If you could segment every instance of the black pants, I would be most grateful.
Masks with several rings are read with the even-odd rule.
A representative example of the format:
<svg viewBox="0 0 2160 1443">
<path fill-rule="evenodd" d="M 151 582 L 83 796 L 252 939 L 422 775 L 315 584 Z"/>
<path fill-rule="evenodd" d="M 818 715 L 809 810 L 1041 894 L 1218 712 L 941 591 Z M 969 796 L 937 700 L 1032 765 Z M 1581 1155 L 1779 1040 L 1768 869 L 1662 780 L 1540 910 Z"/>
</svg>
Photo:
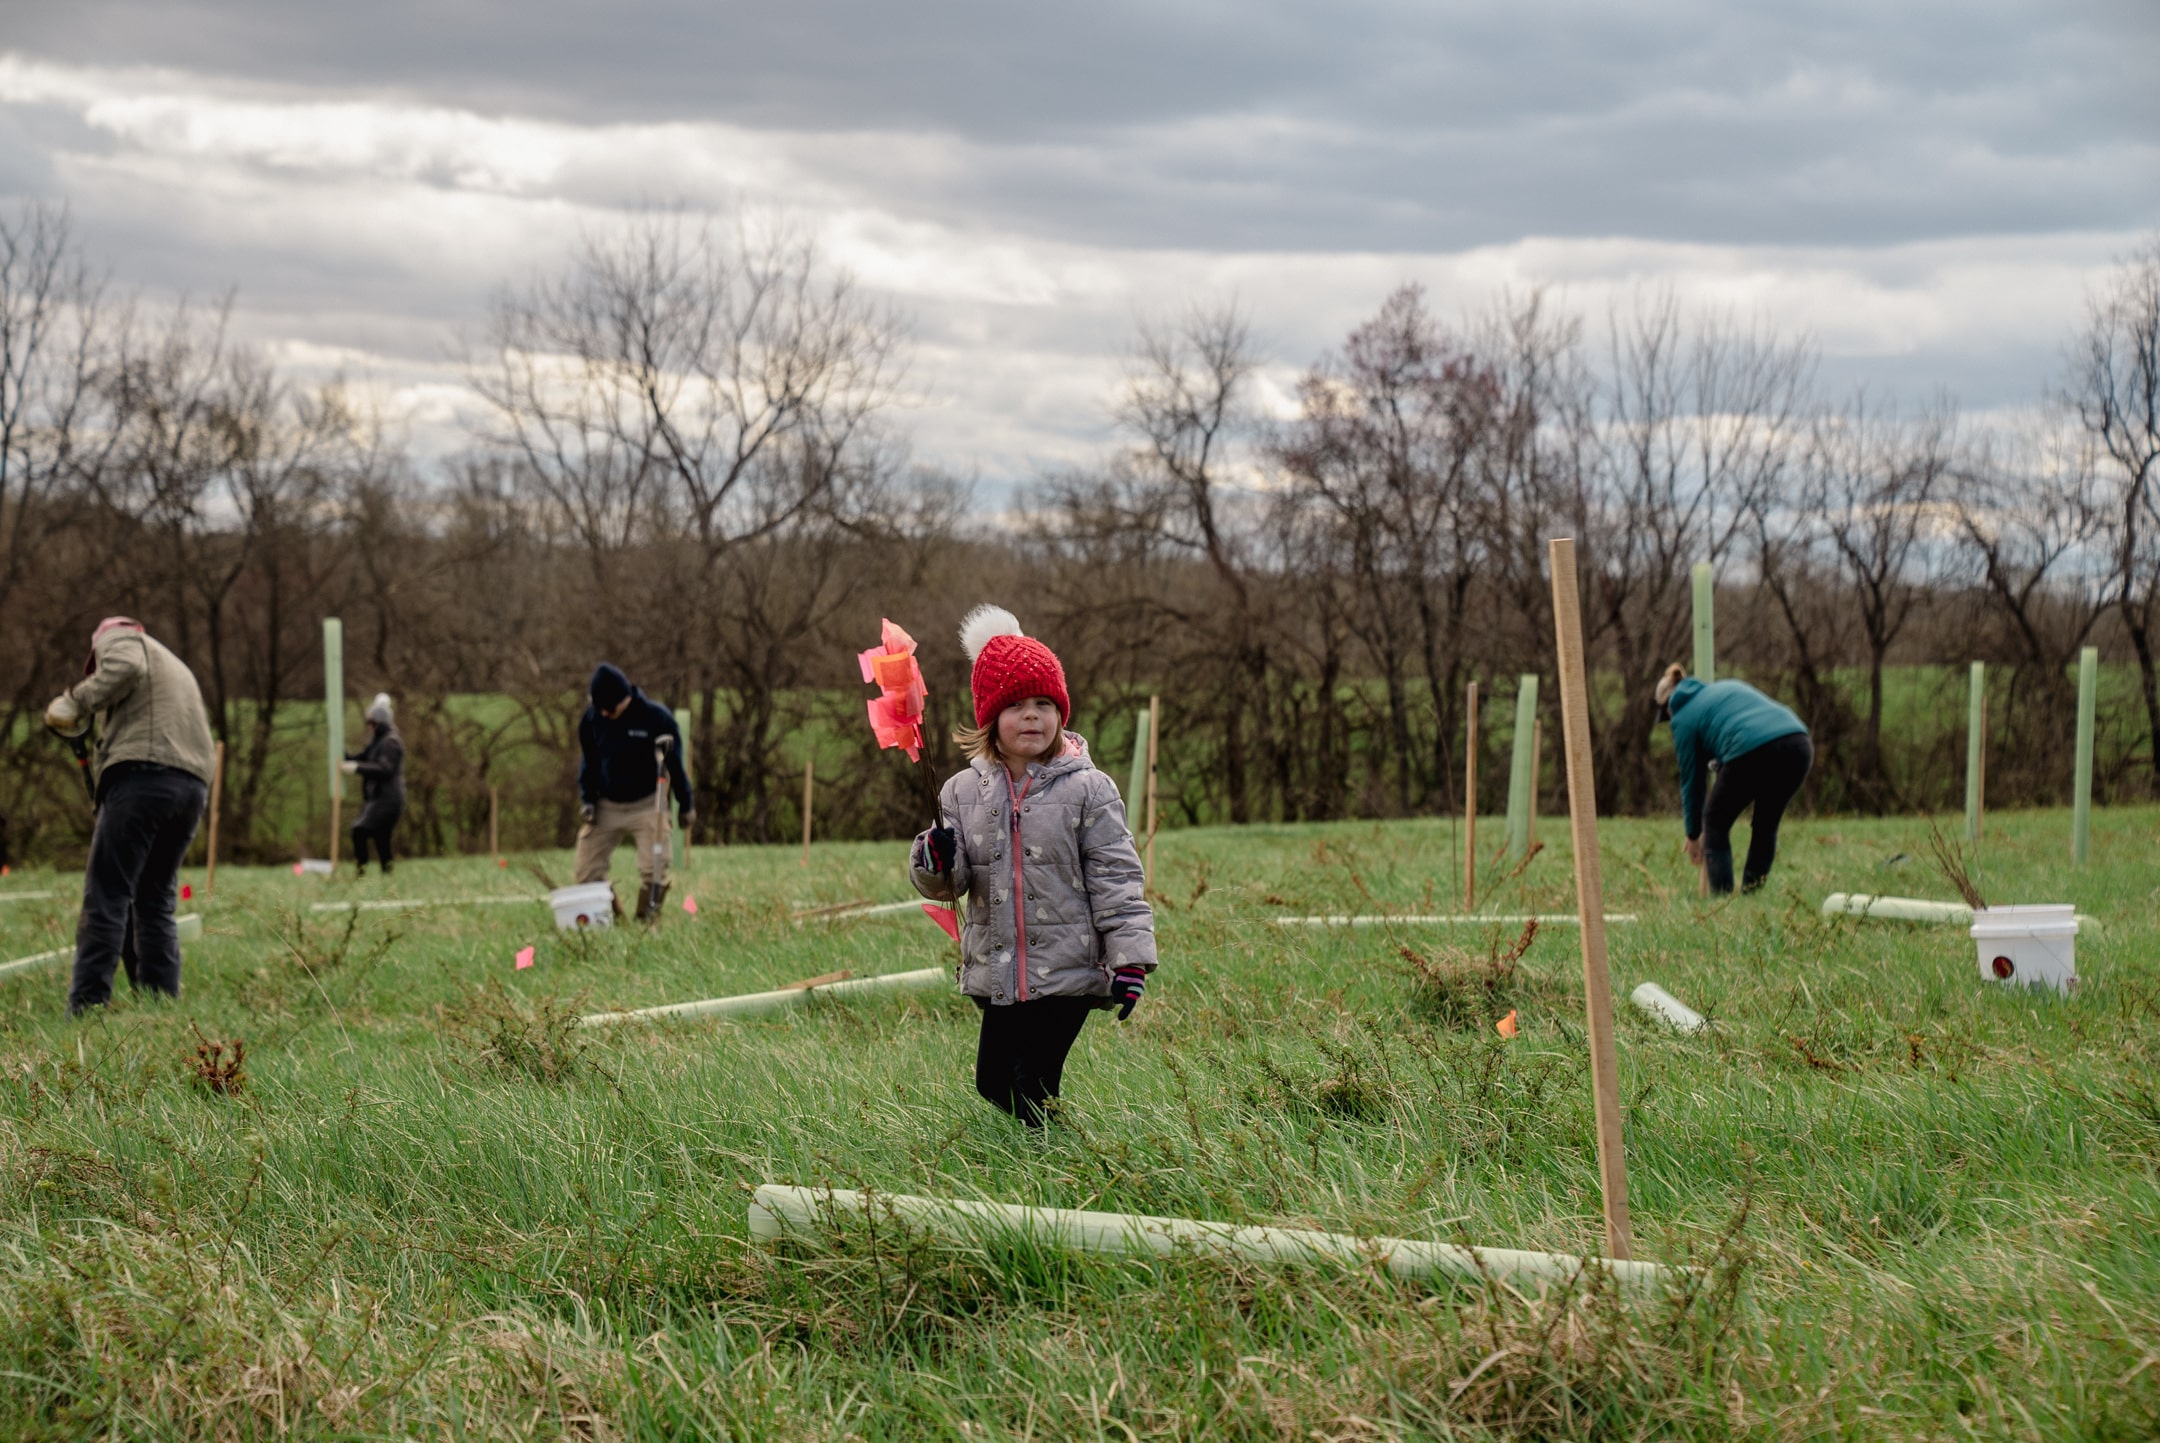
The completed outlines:
<svg viewBox="0 0 2160 1443">
<path fill-rule="evenodd" d="M 982 1014 L 976 1069 L 976 1089 L 987 1101 L 1032 1127 L 1042 1126 L 1047 1100 L 1058 1096 L 1065 1059 L 1098 998 L 1055 996 L 995 1007 L 982 997 L 974 999 Z"/>
<path fill-rule="evenodd" d="M 107 1003 L 124 947 L 133 955 L 128 975 L 133 986 L 178 996 L 181 962 L 175 919 L 177 873 L 204 812 L 208 789 L 201 779 L 174 769 L 124 761 L 107 769 L 99 784 L 99 805 L 78 926 L 76 958 L 69 998 L 70 1013 Z"/>
<path fill-rule="evenodd" d="M 351 829 L 352 851 L 355 862 L 363 872 L 369 860 L 369 844 L 372 839 L 383 873 L 392 871 L 392 834 L 401 816 L 401 808 L 378 810 L 370 804 L 355 821 Z"/>
<path fill-rule="evenodd" d="M 1744 890 L 1754 890 L 1766 880 L 1774 863 L 1779 825 L 1787 805 L 1803 784 L 1812 767 L 1813 748 L 1806 734 L 1794 734 L 1774 740 L 1724 763 L 1707 800 L 1704 850 L 1709 889 L 1714 895 L 1733 892 L 1733 864 L 1731 830 L 1741 813 L 1752 806 L 1751 836 L 1742 881 Z"/>
</svg>

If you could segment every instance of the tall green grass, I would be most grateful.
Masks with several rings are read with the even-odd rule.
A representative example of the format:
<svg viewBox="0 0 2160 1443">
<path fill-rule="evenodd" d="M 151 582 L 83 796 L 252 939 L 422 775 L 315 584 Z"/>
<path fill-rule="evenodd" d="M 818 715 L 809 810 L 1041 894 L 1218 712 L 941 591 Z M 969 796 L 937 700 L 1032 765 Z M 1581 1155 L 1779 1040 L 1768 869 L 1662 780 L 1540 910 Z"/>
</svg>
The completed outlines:
<svg viewBox="0 0 2160 1443">
<path fill-rule="evenodd" d="M 1717 1021 L 1709 1035 L 1683 1039 L 1626 1010 L 1617 1022 L 1639 1252 L 1708 1269 L 1702 1292 L 1630 1306 L 1597 1290 L 1542 1295 L 1402 1283 L 1357 1270 L 1069 1257 L 1022 1245 L 957 1250 L 860 1220 L 827 1239 L 769 1251 L 747 1243 L 743 1209 L 756 1184 L 776 1180 L 1594 1252 L 1602 1241 L 1574 932 L 1547 928 L 1491 991 L 1447 990 L 1445 979 L 1487 975 L 1518 929 L 1315 932 L 1271 925 L 1289 913 L 1446 909 L 1458 870 L 1446 822 L 1184 830 L 1158 840 L 1162 970 L 1131 1024 L 1091 1020 L 1072 1056 L 1061 1125 L 1030 1137 L 972 1096 L 973 1007 L 942 992 L 819 1003 L 780 1019 L 574 1033 L 576 1013 L 756 990 L 845 966 L 863 974 L 939 964 L 950 944 L 921 917 L 793 926 L 793 908 L 906 895 L 896 846 L 696 851 L 675 892 L 699 903 L 656 928 L 562 938 L 534 906 L 312 914 L 312 901 L 539 891 L 523 862 L 566 873 L 562 857 L 410 863 L 361 883 L 223 868 L 177 1006 L 122 999 L 93 1020 L 62 1018 L 63 970 L 0 981 L 0 1424 L 9 1437 L 1475 1438 L 2150 1438 L 2160 1426 L 2160 978 L 2149 853 L 2160 812 L 2122 809 L 2095 818 L 2095 866 L 2071 869 L 2066 812 L 1991 815 L 1979 879 L 1996 901 L 2072 901 L 2106 925 L 2078 942 L 2084 987 L 2067 1001 L 1983 986 L 1962 930 L 1820 918 L 1829 889 L 1936 895 L 1917 822 L 1795 824 L 1766 894 L 1712 905 L 1699 900 L 1672 823 L 1607 823 L 1604 862 L 1611 903 L 1644 919 L 1611 932 L 1615 993 L 1652 978 Z M 1517 877 L 1480 886 L 1492 911 L 1572 909 L 1564 825 Z M 71 907 L 0 904 L 0 958 L 65 944 Z M 245 1041 L 238 1092 L 199 1079 L 200 1048 Z M 1490 1026 L 1503 1003 L 1522 1020 L 1512 1042 Z M 17 873 L 0 893 L 71 883 Z"/>
</svg>

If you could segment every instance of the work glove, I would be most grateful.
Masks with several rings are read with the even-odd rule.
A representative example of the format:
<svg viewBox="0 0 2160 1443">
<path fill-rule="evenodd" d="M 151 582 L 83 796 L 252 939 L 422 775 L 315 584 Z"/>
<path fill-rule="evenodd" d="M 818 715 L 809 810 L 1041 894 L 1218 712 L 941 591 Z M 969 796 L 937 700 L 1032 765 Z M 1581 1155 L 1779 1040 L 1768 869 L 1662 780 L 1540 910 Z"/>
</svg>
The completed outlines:
<svg viewBox="0 0 2160 1443">
<path fill-rule="evenodd" d="M 62 693 L 50 702 L 44 713 L 44 724 L 51 730 L 64 736 L 79 734 L 84 720 L 79 707 L 70 694 Z"/>
<path fill-rule="evenodd" d="M 1119 1022 L 1128 1020 L 1143 994 L 1146 986 L 1147 970 L 1134 964 L 1118 968 L 1114 974 L 1109 994 L 1117 1007 Z"/>
<path fill-rule="evenodd" d="M 357 774 L 359 770 L 359 763 L 352 760 L 345 760 L 340 763 L 340 770 L 347 775 Z"/>
<path fill-rule="evenodd" d="M 697 815 L 693 808 L 681 808 L 678 814 L 678 824 L 681 831 L 687 835 L 693 831 Z"/>
<path fill-rule="evenodd" d="M 588 802 L 582 802 L 579 808 L 580 815 L 586 824 L 592 824 L 596 817 L 596 807 L 594 803 Z"/>
<path fill-rule="evenodd" d="M 929 830 L 925 837 L 924 856 L 931 869 L 942 875 L 950 877 L 956 864 L 958 853 L 958 842 L 956 833 L 950 828 L 939 826 Z"/>
</svg>

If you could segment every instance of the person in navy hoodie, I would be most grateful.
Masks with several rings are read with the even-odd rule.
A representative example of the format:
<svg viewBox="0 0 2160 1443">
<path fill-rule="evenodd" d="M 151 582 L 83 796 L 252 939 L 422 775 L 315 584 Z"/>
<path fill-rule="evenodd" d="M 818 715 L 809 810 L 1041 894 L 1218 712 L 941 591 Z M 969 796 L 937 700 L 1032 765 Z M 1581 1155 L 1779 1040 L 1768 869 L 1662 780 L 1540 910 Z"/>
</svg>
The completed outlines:
<svg viewBox="0 0 2160 1443">
<path fill-rule="evenodd" d="M 680 825 L 688 832 L 694 821 L 694 792 L 683 762 L 680 732 L 671 710 L 646 697 L 619 668 L 604 662 L 595 669 L 589 684 L 589 703 L 579 723 L 581 762 L 578 779 L 582 825 L 577 837 L 575 881 L 581 883 L 608 881 L 612 852 L 625 838 L 635 842 L 641 885 L 636 915 L 639 920 L 652 920 L 668 886 L 666 862 L 670 834 L 666 814 L 655 815 L 655 799 L 662 777 L 654 751 L 663 738 L 667 743 L 666 774 L 677 804 Z"/>
</svg>

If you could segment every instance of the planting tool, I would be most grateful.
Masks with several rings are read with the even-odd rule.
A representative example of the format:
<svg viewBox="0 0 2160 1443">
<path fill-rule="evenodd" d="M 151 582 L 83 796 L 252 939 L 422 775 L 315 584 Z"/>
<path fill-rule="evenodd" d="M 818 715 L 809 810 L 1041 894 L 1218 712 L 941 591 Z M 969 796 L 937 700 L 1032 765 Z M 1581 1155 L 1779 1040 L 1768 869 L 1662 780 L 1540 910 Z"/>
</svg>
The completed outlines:
<svg viewBox="0 0 2160 1443">
<path fill-rule="evenodd" d="M 89 723 L 86 716 L 80 730 L 70 733 L 54 730 L 53 734 L 66 744 L 73 757 L 86 794 L 94 812 L 96 808 L 96 787 L 90 771 L 91 751 L 89 740 Z"/>
<path fill-rule="evenodd" d="M 655 758 L 657 778 L 652 854 L 652 880 L 648 887 L 644 912 L 645 920 L 657 920 L 668 888 L 665 878 L 668 859 L 666 813 L 671 781 L 667 768 L 667 760 L 673 739 L 663 736 L 655 741 Z"/>
</svg>

